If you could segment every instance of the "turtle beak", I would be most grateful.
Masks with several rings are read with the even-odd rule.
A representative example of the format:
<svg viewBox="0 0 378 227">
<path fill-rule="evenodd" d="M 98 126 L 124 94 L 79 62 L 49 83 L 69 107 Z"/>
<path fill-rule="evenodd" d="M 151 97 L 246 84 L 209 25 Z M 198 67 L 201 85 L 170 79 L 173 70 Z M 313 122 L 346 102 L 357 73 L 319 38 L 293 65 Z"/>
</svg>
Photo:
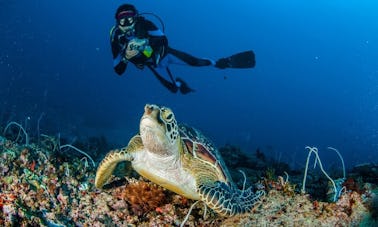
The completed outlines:
<svg viewBox="0 0 378 227">
<path fill-rule="evenodd" d="M 152 113 L 151 112 L 157 107 L 156 105 L 146 104 L 144 108 L 144 115 L 148 115 Z"/>
<path fill-rule="evenodd" d="M 151 114 L 155 111 L 153 110 L 159 109 L 158 106 L 151 104 L 146 104 L 144 108 L 144 116 L 152 115 Z"/>
<path fill-rule="evenodd" d="M 155 120 L 161 125 L 164 123 L 161 118 L 160 113 L 160 108 L 156 105 L 150 104 L 146 104 L 144 108 L 144 113 L 142 117 L 142 120 L 146 118 L 149 118 Z"/>
</svg>

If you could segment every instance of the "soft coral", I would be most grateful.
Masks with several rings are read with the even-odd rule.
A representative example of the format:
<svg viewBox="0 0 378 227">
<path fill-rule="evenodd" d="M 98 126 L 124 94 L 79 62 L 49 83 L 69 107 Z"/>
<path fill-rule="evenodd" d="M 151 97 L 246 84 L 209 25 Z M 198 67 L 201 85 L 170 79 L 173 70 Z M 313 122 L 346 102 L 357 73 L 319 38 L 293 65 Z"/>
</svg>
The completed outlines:
<svg viewBox="0 0 378 227">
<path fill-rule="evenodd" d="M 125 188 L 119 190 L 116 194 L 117 198 L 126 200 L 131 206 L 133 213 L 139 216 L 146 212 L 153 210 L 164 202 L 165 198 L 164 189 L 161 187 L 153 183 L 141 181 L 133 182 L 128 184 Z"/>
</svg>

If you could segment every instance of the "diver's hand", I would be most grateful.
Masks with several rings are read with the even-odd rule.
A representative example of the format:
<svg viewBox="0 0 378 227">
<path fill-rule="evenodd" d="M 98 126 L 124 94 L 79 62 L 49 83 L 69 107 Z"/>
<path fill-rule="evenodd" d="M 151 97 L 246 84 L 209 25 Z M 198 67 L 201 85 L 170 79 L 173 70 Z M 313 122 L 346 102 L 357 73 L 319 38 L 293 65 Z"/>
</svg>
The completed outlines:
<svg viewBox="0 0 378 227">
<path fill-rule="evenodd" d="M 143 52 L 148 44 L 148 39 L 143 39 L 135 38 L 131 40 L 130 40 L 127 46 L 126 51 L 126 58 L 129 59 L 139 54 L 139 52 Z"/>
<path fill-rule="evenodd" d="M 139 52 L 139 45 L 135 45 L 137 44 L 133 41 L 135 40 L 132 40 L 128 43 L 125 54 L 125 58 L 129 60 L 130 59 L 134 57 L 139 54 L 140 50 Z"/>
</svg>

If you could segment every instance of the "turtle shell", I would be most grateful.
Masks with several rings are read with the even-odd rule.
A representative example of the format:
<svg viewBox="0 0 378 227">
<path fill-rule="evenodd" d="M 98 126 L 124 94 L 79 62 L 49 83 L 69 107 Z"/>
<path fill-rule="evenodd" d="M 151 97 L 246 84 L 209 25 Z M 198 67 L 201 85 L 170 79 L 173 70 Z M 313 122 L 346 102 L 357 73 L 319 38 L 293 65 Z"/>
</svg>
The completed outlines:
<svg viewBox="0 0 378 227">
<path fill-rule="evenodd" d="M 226 166 L 218 150 L 211 141 L 207 138 L 198 130 L 189 126 L 180 123 L 179 128 L 180 135 L 184 145 L 187 149 L 186 150 L 195 158 L 201 159 L 211 165 L 215 166 L 220 173 L 221 177 L 220 181 L 224 182 L 229 185 L 233 184 L 231 176 L 228 171 Z"/>
</svg>

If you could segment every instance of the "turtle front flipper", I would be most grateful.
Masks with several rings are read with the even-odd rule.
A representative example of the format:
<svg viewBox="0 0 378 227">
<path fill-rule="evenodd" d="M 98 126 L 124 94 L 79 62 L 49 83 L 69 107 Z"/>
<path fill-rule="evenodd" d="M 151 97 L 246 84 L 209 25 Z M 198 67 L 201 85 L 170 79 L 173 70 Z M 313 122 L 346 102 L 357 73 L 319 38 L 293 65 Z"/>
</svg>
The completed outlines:
<svg viewBox="0 0 378 227">
<path fill-rule="evenodd" d="M 98 188 L 102 188 L 103 186 L 110 177 L 112 174 L 118 163 L 124 161 L 132 161 L 133 157 L 132 153 L 143 149 L 143 144 L 141 139 L 139 135 L 137 135 L 132 138 L 129 142 L 128 146 L 119 150 L 113 150 L 109 152 L 101 162 L 98 167 L 96 174 L 95 181 L 95 186 Z"/>
<path fill-rule="evenodd" d="M 245 190 L 240 190 L 236 188 L 232 187 L 228 185 L 224 182 L 217 181 L 210 184 L 205 184 L 199 185 L 198 190 L 202 200 L 211 208 L 218 213 L 224 216 L 231 216 L 244 213 L 249 212 L 264 193 L 263 191 L 259 191 L 256 193 L 253 192 L 251 187 Z"/>
</svg>

